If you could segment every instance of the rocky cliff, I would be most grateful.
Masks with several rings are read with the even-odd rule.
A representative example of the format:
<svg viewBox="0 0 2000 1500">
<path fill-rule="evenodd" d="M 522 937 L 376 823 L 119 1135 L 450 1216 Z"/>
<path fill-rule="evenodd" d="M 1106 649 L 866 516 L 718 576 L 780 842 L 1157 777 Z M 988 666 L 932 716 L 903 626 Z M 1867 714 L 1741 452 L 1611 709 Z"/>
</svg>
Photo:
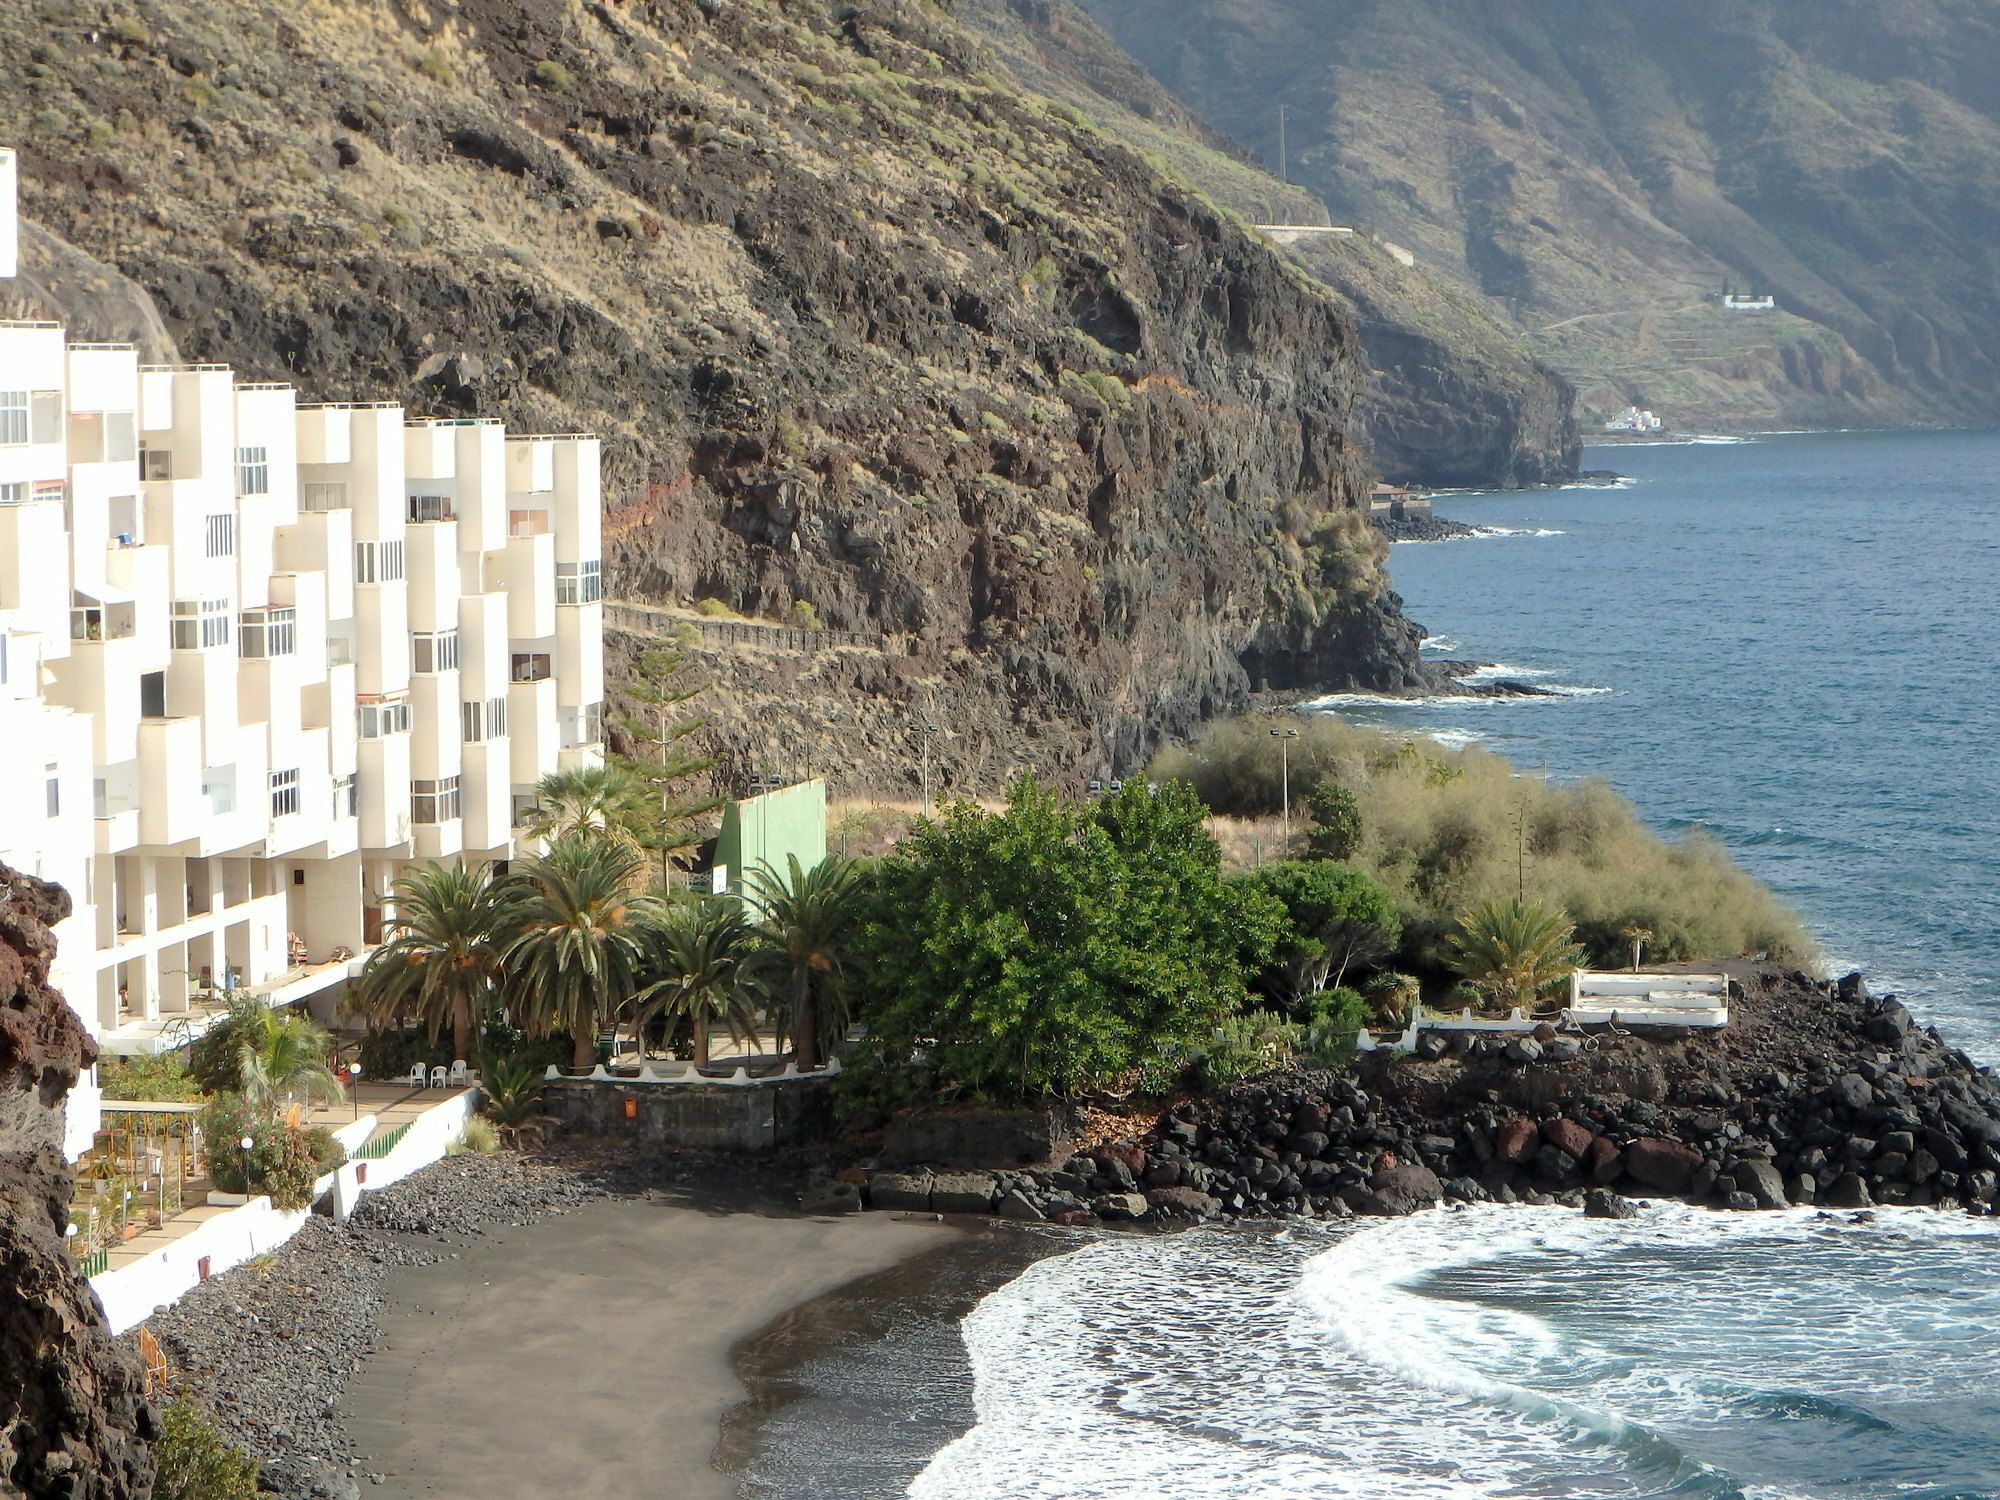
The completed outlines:
<svg viewBox="0 0 2000 1500">
<path fill-rule="evenodd" d="M 83 1068 L 95 1061 L 95 1048 L 67 1003 L 47 984 L 54 925 L 69 913 L 68 897 L 58 888 L 0 864 L 0 1493 L 74 1500 L 140 1500 L 151 1491 L 152 1410 L 143 1399 L 138 1366 L 112 1345 L 89 1287 L 76 1274 L 63 1237 L 72 1179 L 61 1152 L 63 1099 Z"/>
<path fill-rule="evenodd" d="M 1364 376 L 1347 307 L 1228 216 L 1069 108 L 1024 88 L 943 10 L 910 0 L 832 9 L 803 1 L 650 0 L 619 5 L 469 0 L 448 7 L 370 0 L 329 7 L 163 0 L 110 25 L 7 10 L 0 34 L 20 86 L 0 91 L 0 137 L 22 144 L 25 211 L 64 242 L 117 268 L 152 295 L 185 358 L 228 360 L 251 378 L 292 378 L 312 398 L 398 398 L 420 412 L 494 411 L 519 429 L 594 428 L 606 439 L 607 559 L 613 593 L 669 605 L 714 597 L 749 615 L 784 619 L 804 600 L 828 626 L 895 635 L 895 660 L 853 677 L 889 698 L 812 704 L 857 762 L 907 763 L 909 714 L 938 712 L 994 745 L 994 763 L 1089 775 L 1245 701 L 1255 684 L 1388 688 L 1419 680 L 1415 639 L 1382 582 L 1380 548 L 1351 509 L 1362 474 L 1352 410 Z M 744 703 L 762 702 L 755 674 L 733 665 Z"/>
<path fill-rule="evenodd" d="M 1322 194 L 1336 220 L 1378 232 L 1473 293 L 1572 381 L 1597 415 L 1642 400 L 1682 426 L 1782 426 L 1992 421 L 1996 414 L 1993 350 L 2000 332 L 2000 255 L 1992 232 L 2000 196 L 2000 98 L 1990 82 L 2000 29 L 1991 7 L 1966 0 L 1543 0 L 1531 5 L 1452 0 L 1084 0 L 1091 12 L 1207 122 L 1276 159 L 1280 106 L 1285 107 L 1293 178 Z M 1735 313 L 1720 306 L 1724 285 L 1773 293 L 1777 312 Z"/>
<path fill-rule="evenodd" d="M 1392 481 L 1426 486 L 1504 488 L 1574 479 L 1580 455 L 1573 389 L 1477 298 L 1424 266 L 1406 266 L 1366 237 L 1304 237 L 1283 248 L 1299 265 L 1339 297 L 1357 334 L 1367 374 L 1357 399 L 1357 432 L 1370 463 Z M 1327 207 L 1312 190 L 1281 181 L 1164 87 L 1070 0 L 961 0 L 955 11 L 1000 53 L 1015 77 L 1082 110 L 1165 172 L 1196 185 L 1221 206 L 1257 224 L 1328 225 Z"/>
</svg>

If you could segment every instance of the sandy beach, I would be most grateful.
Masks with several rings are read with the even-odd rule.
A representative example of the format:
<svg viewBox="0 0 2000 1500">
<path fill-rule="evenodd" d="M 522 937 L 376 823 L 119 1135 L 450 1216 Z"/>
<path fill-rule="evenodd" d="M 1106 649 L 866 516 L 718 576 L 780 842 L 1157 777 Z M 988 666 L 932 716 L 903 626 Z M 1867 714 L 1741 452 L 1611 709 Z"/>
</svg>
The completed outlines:
<svg viewBox="0 0 2000 1500">
<path fill-rule="evenodd" d="M 880 1215 L 811 1220 L 732 1203 L 696 1206 L 653 1198 L 604 1201 L 470 1245 L 442 1265 L 397 1271 L 390 1278 L 380 1346 L 351 1379 L 341 1409 L 364 1473 L 384 1476 L 363 1493 L 515 1500 L 729 1497 L 736 1482 L 713 1464 L 722 1418 L 747 1395 L 732 1365 L 732 1350 L 793 1308 L 964 1236 L 962 1229 Z"/>
</svg>

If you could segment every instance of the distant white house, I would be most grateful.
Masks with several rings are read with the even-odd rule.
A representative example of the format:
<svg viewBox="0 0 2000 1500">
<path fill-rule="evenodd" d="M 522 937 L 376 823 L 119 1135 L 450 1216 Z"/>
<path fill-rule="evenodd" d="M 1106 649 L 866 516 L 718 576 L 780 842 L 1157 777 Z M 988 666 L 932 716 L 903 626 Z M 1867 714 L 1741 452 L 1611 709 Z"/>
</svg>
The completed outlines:
<svg viewBox="0 0 2000 1500">
<path fill-rule="evenodd" d="M 1664 429 L 1664 422 L 1650 410 L 1631 405 L 1625 408 L 1622 412 L 1605 423 L 1604 430 L 1613 433 L 1655 433 Z"/>
<path fill-rule="evenodd" d="M 1774 310 L 1776 305 L 1774 296 L 1767 293 L 1762 294 L 1736 293 L 1732 291 L 1725 291 L 1722 298 L 1722 306 L 1726 309 L 1736 311 L 1763 311 Z"/>
</svg>

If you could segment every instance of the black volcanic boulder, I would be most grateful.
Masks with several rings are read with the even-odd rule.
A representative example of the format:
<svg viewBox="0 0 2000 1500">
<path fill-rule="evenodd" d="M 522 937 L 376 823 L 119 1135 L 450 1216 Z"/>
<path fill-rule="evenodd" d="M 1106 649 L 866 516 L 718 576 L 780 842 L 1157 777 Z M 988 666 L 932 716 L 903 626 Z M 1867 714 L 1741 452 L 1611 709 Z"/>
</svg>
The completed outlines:
<svg viewBox="0 0 2000 1500">
<path fill-rule="evenodd" d="M 1737 1164 L 1732 1173 L 1739 1189 L 1750 1194 L 1758 1208 L 1769 1210 L 1788 1207 L 1789 1201 L 1782 1177 L 1770 1163 L 1759 1160 L 1748 1160 Z"/>
<path fill-rule="evenodd" d="M 1443 1194 L 1442 1184 L 1434 1172 L 1425 1167 L 1405 1165 L 1385 1169 L 1374 1174 L 1368 1181 L 1366 1188 L 1351 1187 L 1342 1196 L 1356 1212 L 1377 1216 L 1399 1216 L 1438 1204 Z"/>
<path fill-rule="evenodd" d="M 1591 1190 L 1585 1194 L 1583 1211 L 1587 1217 L 1626 1220 L 1638 1217 L 1638 1208 L 1628 1200 L 1606 1190 L 1600 1188 Z"/>
<path fill-rule="evenodd" d="M 1626 1152 L 1625 1171 L 1634 1180 L 1661 1191 L 1677 1193 L 1686 1191 L 1702 1162 L 1701 1154 L 1678 1142 L 1658 1137 L 1645 1137 L 1633 1142 Z"/>
</svg>

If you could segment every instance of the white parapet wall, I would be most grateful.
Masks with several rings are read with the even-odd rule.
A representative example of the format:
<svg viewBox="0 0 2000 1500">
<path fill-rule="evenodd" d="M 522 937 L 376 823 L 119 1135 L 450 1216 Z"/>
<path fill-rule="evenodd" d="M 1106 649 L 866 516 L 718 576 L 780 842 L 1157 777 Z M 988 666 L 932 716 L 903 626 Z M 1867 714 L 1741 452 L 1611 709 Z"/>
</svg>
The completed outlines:
<svg viewBox="0 0 2000 1500">
<path fill-rule="evenodd" d="M 111 1333 L 121 1335 L 163 1307 L 172 1305 L 200 1282 L 281 1247 L 300 1231 L 313 1209 L 277 1210 L 266 1195 L 247 1199 L 133 1263 L 92 1277 L 89 1284 L 101 1302 Z M 443 1158 L 462 1133 L 479 1095 L 470 1089 L 416 1117 L 385 1156 L 372 1160 L 353 1157 L 315 1184 L 315 1202 L 330 1197 L 334 1216 L 344 1223 L 363 1193 L 386 1187 Z M 362 1147 L 378 1122 L 372 1114 L 333 1132 L 350 1153 Z"/>
<path fill-rule="evenodd" d="M 1571 976 L 1569 1017 L 1579 1025 L 1616 1020 L 1622 1023 L 1716 1028 L 1728 1025 L 1729 980 L 1726 974 L 1611 972 L 1577 970 Z"/>
</svg>

